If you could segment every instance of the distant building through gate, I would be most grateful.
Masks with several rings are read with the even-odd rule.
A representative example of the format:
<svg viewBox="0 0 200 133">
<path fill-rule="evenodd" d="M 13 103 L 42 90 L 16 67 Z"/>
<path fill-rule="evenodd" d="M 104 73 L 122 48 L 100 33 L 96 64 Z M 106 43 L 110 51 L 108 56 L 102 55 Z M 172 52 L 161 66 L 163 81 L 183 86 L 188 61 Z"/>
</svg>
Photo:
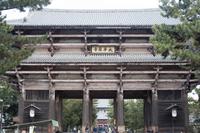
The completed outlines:
<svg viewBox="0 0 200 133">
<path fill-rule="evenodd" d="M 9 21 L 8 23 L 14 26 L 13 34 L 21 36 L 32 37 L 32 38 L 46 36 L 47 38 L 46 42 L 36 45 L 33 54 L 22 62 L 15 70 L 8 71 L 7 73 L 18 81 L 18 86 L 21 92 L 21 96 L 19 100 L 19 111 L 18 116 L 21 123 L 50 119 L 54 119 L 62 123 L 62 101 L 66 98 L 76 98 L 83 99 L 82 129 L 83 133 L 92 126 L 92 99 L 114 99 L 114 116 L 116 120 L 116 128 L 119 133 L 123 133 L 125 130 L 123 110 L 124 99 L 144 99 L 144 132 L 159 133 L 186 133 L 188 125 L 187 93 L 191 84 L 198 80 L 193 79 L 194 72 L 189 70 L 184 69 L 184 67 L 190 65 L 187 61 L 174 60 L 169 57 L 165 59 L 160 55 L 156 55 L 153 46 L 149 41 L 149 37 L 153 36 L 152 27 L 155 24 L 177 25 L 180 21 L 173 19 L 163 18 L 160 14 L 160 10 L 156 9 L 136 10 L 51 10 L 46 9 L 39 11 L 34 11 L 29 13 L 28 17 L 19 20 Z"/>
<path fill-rule="evenodd" d="M 109 118 L 108 114 L 112 107 L 111 106 L 109 103 L 109 100 L 105 99 L 101 99 L 97 101 L 97 105 L 96 106 L 97 112 L 96 125 L 99 126 L 109 126 L 109 120 L 112 118 Z"/>
</svg>

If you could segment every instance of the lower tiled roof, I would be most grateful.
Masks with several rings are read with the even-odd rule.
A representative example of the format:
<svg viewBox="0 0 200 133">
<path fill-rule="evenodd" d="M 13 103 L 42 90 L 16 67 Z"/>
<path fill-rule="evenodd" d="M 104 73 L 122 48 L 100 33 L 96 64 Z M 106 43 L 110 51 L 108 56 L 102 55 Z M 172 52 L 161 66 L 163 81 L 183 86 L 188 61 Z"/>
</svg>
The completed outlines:
<svg viewBox="0 0 200 133">
<path fill-rule="evenodd" d="M 134 53 L 118 55 L 108 55 L 104 54 L 94 55 L 89 55 L 85 56 L 84 54 L 76 53 L 58 53 L 60 54 L 56 54 L 52 57 L 51 58 L 50 54 L 34 54 L 21 62 L 24 63 L 64 63 L 137 63 L 150 62 L 148 63 L 155 62 L 165 62 L 163 63 L 170 62 L 168 63 L 178 62 L 177 60 L 173 60 L 169 57 L 165 58 L 165 59 L 160 55 L 154 56 L 150 54 L 140 53 Z"/>
</svg>

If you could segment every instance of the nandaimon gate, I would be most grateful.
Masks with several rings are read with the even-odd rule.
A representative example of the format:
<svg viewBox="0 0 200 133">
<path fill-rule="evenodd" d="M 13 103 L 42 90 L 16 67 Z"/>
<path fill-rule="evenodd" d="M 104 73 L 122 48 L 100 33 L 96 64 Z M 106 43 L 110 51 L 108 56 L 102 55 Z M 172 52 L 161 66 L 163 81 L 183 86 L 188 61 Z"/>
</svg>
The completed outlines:
<svg viewBox="0 0 200 133">
<path fill-rule="evenodd" d="M 193 78 L 193 71 L 184 70 L 182 66 L 190 65 L 187 62 L 169 59 L 169 57 L 165 59 L 159 55 L 155 55 L 153 47 L 149 40 L 152 35 L 152 25 L 164 23 L 172 25 L 177 24 L 178 20 L 162 18 L 159 10 L 118 10 L 88 11 L 74 10 L 70 11 L 60 10 L 44 10 L 32 12 L 26 19 L 8 22 L 14 26 L 13 34 L 31 37 L 39 37 L 48 35 L 46 43 L 36 45 L 34 53 L 29 57 L 21 62 L 21 64 L 13 71 L 6 72 L 18 81 L 19 88 L 22 94 L 19 103 L 19 117 L 21 123 L 25 122 L 52 119 L 62 122 L 62 98 L 82 98 L 83 102 L 82 131 L 85 132 L 85 126 L 91 126 L 91 107 L 93 98 L 114 98 L 115 104 L 115 113 L 117 130 L 121 133 L 125 131 L 123 115 L 123 100 L 127 98 L 144 98 L 145 133 L 149 132 L 158 133 L 183 133 L 187 132 L 188 121 L 187 102 L 187 92 L 191 83 L 197 81 Z M 30 119 L 29 113 L 31 109 L 36 110 L 34 118 Z"/>
</svg>

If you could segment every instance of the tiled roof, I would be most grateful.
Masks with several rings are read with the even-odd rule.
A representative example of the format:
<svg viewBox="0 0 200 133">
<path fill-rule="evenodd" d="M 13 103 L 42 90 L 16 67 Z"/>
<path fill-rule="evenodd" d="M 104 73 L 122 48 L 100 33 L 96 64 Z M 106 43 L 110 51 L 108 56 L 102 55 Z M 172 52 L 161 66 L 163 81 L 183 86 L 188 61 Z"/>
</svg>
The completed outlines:
<svg viewBox="0 0 200 133">
<path fill-rule="evenodd" d="M 154 56 L 150 54 L 136 53 L 122 54 L 121 56 L 119 55 L 89 55 L 85 56 L 84 54 L 72 53 L 58 53 L 60 54 L 56 54 L 52 57 L 51 58 L 50 54 L 34 54 L 21 62 L 30 64 L 29 63 L 33 64 L 38 63 L 140 63 L 147 62 L 145 63 L 163 62 L 165 63 L 170 62 L 168 63 L 178 62 L 177 60 L 173 60 L 169 57 L 165 59 L 161 56 L 160 55 Z"/>
<path fill-rule="evenodd" d="M 30 12 L 28 16 L 24 19 L 8 21 L 8 24 L 22 26 L 139 26 L 137 25 L 144 26 L 151 26 L 155 24 L 160 24 L 164 23 L 170 25 L 174 25 L 178 23 L 179 23 L 179 21 L 175 19 L 170 18 L 170 19 L 162 17 L 161 15 L 161 11 L 158 9 L 149 9 L 127 10 L 62 10 L 48 9 L 44 9 L 40 11 L 34 11 Z"/>
</svg>

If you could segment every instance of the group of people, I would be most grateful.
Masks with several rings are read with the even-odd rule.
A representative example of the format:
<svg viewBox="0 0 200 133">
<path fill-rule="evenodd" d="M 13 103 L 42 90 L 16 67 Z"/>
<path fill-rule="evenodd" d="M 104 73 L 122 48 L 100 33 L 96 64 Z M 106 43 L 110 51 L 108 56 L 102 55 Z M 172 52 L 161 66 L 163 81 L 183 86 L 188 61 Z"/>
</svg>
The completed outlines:
<svg viewBox="0 0 200 133">
<path fill-rule="evenodd" d="M 116 128 L 115 128 L 111 126 L 105 125 L 106 126 L 102 126 L 94 127 L 92 132 L 95 133 L 116 133 Z M 88 133 L 87 131 L 86 133 Z"/>
</svg>

